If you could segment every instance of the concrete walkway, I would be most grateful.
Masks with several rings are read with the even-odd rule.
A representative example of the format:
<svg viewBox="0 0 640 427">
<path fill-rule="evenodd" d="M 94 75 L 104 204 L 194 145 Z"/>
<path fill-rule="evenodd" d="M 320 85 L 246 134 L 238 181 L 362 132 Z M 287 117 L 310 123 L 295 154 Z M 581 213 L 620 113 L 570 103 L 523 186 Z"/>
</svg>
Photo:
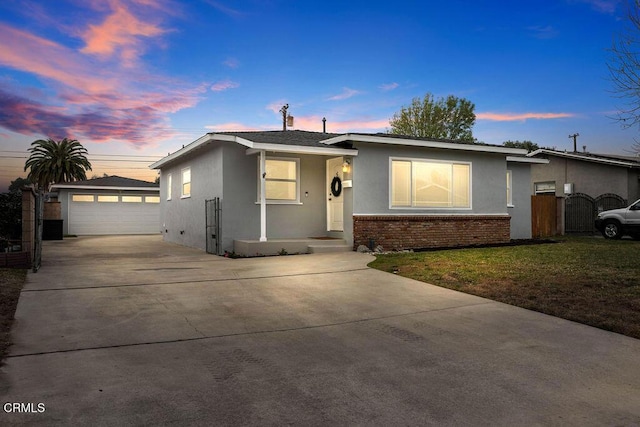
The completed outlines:
<svg viewBox="0 0 640 427">
<path fill-rule="evenodd" d="M 29 276 L 18 307 L 10 357 L 0 371 L 0 425 L 416 425 L 640 425 L 640 340 L 638 340 L 366 268 L 372 256 L 354 253 L 322 254 L 233 260 L 162 242 L 159 236 L 77 238 L 45 244 L 42 270 Z M 7 411 L 6 403 L 25 403 L 32 413 Z"/>
</svg>

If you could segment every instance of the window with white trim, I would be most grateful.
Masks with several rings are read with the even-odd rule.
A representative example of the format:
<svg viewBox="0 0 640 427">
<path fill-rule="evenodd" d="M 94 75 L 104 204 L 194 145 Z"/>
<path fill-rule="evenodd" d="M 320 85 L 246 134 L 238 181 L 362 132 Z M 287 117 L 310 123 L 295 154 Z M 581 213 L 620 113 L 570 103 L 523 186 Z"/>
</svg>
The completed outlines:
<svg viewBox="0 0 640 427">
<path fill-rule="evenodd" d="M 507 195 L 506 193 L 507 199 L 507 206 L 512 207 L 513 207 L 513 203 L 512 184 L 512 171 L 507 169 L 506 174 L 506 185 Z"/>
<path fill-rule="evenodd" d="M 183 169 L 181 174 L 182 176 L 181 197 L 184 198 L 190 197 L 191 193 L 191 172 L 190 168 L 187 168 Z"/>
<path fill-rule="evenodd" d="M 555 194 L 556 192 L 556 185 L 555 181 L 548 181 L 546 182 L 538 182 L 534 183 L 534 193 L 537 194 Z"/>
<path fill-rule="evenodd" d="M 265 198 L 270 203 L 299 203 L 300 173 L 299 158 L 265 158 Z M 258 202 L 260 199 L 260 177 L 258 172 Z M 259 158 L 258 160 L 258 169 L 259 167 Z"/>
<path fill-rule="evenodd" d="M 172 194 L 172 176 L 173 175 L 169 174 L 167 176 L 167 188 L 166 186 L 167 194 L 167 200 L 171 200 Z"/>
<path fill-rule="evenodd" d="M 471 208 L 471 164 L 463 162 L 453 162 L 434 160 L 412 159 L 403 159 L 391 158 L 390 163 L 390 204 L 392 208 Z"/>
</svg>

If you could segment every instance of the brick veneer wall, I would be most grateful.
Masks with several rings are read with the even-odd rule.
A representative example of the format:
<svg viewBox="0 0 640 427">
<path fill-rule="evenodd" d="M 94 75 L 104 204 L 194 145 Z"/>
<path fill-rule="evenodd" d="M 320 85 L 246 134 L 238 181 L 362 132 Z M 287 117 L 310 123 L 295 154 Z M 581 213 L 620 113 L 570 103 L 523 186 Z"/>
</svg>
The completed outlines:
<svg viewBox="0 0 640 427">
<path fill-rule="evenodd" d="M 373 216 L 354 216 L 354 249 L 361 245 L 369 246 L 371 238 L 376 246 L 380 245 L 386 250 L 392 250 L 465 246 L 485 244 L 505 243 L 510 241 L 510 215 L 464 215 L 448 216 L 444 215 L 432 216 L 394 216 L 377 215 Z"/>
</svg>

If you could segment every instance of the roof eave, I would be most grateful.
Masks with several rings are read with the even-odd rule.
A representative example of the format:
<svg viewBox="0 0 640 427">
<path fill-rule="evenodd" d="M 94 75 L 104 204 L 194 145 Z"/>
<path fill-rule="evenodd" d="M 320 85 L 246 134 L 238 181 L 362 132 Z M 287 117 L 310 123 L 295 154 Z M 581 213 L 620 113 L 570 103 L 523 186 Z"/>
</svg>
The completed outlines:
<svg viewBox="0 0 640 427">
<path fill-rule="evenodd" d="M 490 146 L 478 144 L 468 144 L 448 142 L 436 141 L 420 140 L 387 136 L 366 135 L 358 134 L 346 134 L 336 137 L 327 139 L 319 142 L 324 144 L 331 145 L 346 141 L 400 145 L 455 150 L 481 152 L 505 154 L 523 155 L 527 155 L 527 150 L 523 149 L 504 147 Z"/>
<path fill-rule="evenodd" d="M 102 190 L 125 191 L 160 191 L 160 187 L 133 187 L 111 186 L 80 185 L 66 184 L 54 184 L 51 188 L 51 190 L 68 189 L 96 190 Z"/>
<path fill-rule="evenodd" d="M 631 168 L 640 168 L 640 163 L 635 163 L 609 159 L 598 157 L 589 157 L 573 153 L 553 151 L 554 150 L 539 149 L 527 154 L 527 157 L 533 157 L 540 154 L 546 154 L 566 158 L 596 163 L 604 164 L 612 166 L 617 166 Z"/>
</svg>

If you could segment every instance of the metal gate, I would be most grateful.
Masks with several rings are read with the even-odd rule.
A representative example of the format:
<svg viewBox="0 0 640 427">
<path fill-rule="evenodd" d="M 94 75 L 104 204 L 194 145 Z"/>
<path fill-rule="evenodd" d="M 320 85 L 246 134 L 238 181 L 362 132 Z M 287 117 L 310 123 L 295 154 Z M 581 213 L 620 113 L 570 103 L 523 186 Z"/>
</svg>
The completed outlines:
<svg viewBox="0 0 640 427">
<path fill-rule="evenodd" d="M 217 197 L 209 200 L 205 200 L 206 216 L 206 249 L 207 253 L 218 255 L 221 255 L 220 250 L 220 216 L 221 212 L 220 199 L 221 198 Z"/>
<path fill-rule="evenodd" d="M 627 206 L 627 201 L 618 195 L 610 193 L 603 194 L 594 199 L 589 195 L 581 193 L 575 193 L 566 197 L 565 202 L 565 233 L 592 233 L 596 231 L 594 225 L 596 217 L 598 213 L 606 210 L 615 209 Z"/>
<path fill-rule="evenodd" d="M 34 251 L 34 257 L 32 265 L 32 270 L 34 273 L 38 271 L 41 265 L 43 224 L 44 208 L 44 196 L 42 192 L 37 192 L 35 199 L 35 222 Z"/>
<path fill-rule="evenodd" d="M 565 202 L 565 233 L 592 233 L 594 230 L 594 223 L 596 214 L 594 207 L 594 199 L 589 195 L 581 193 L 575 193 L 566 197 Z"/>
<path fill-rule="evenodd" d="M 616 194 L 608 193 L 599 196 L 595 198 L 594 202 L 595 208 L 597 213 L 608 210 L 622 208 L 627 206 L 627 200 Z"/>
</svg>

